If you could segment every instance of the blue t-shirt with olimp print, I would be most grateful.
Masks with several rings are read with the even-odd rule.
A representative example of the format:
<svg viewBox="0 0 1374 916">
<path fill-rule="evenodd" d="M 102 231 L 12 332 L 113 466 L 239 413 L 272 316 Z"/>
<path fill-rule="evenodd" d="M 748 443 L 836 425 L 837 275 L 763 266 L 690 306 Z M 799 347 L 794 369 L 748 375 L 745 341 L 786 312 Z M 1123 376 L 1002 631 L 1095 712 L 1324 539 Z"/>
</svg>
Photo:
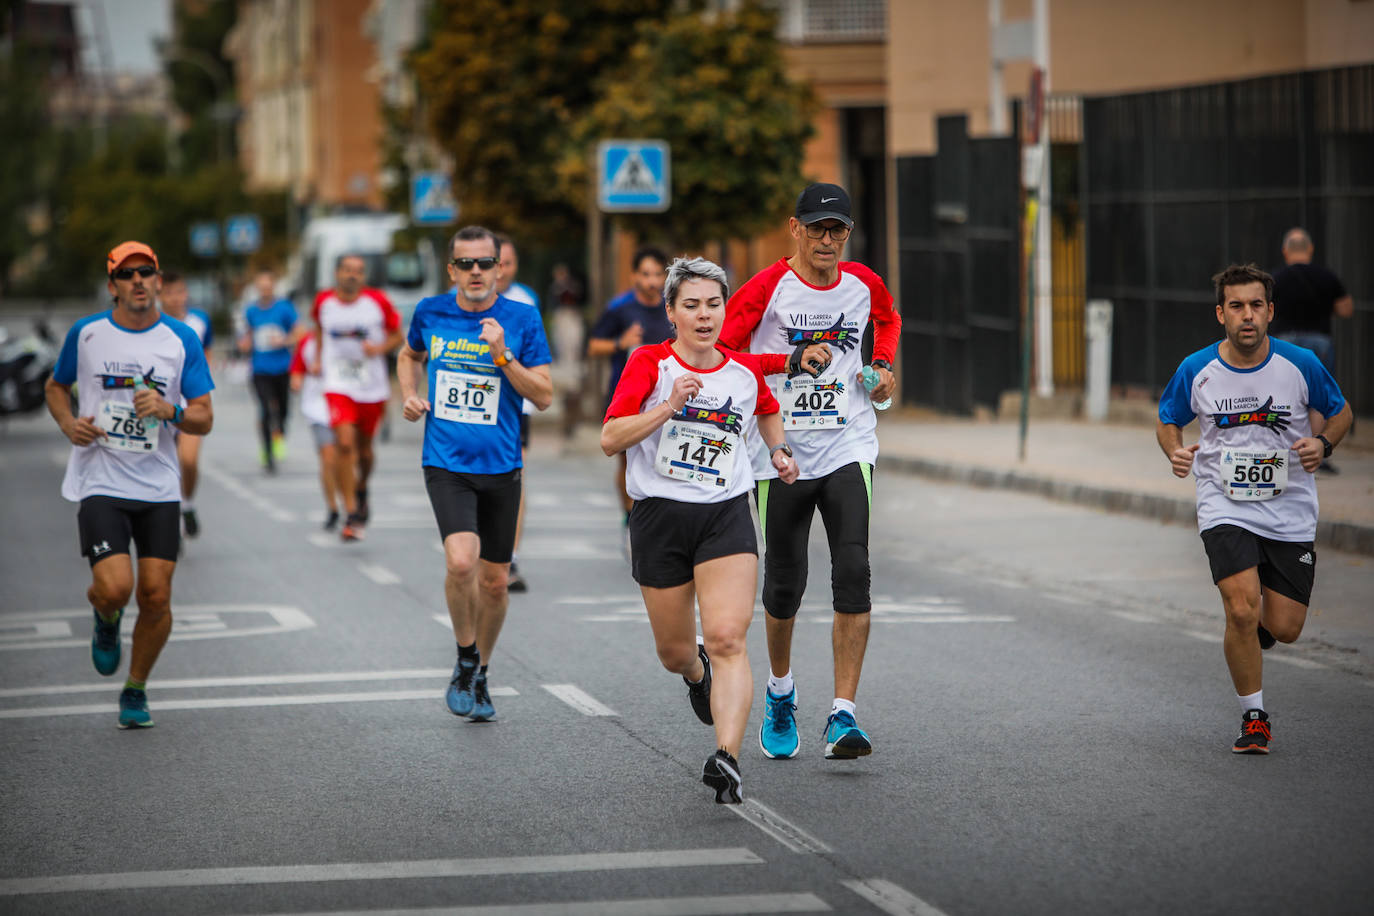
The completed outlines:
<svg viewBox="0 0 1374 916">
<path fill-rule="evenodd" d="M 488 308 L 474 312 L 462 310 L 451 293 L 426 298 L 417 305 L 406 337 L 409 349 L 427 354 L 428 397 L 432 407 L 426 421 L 421 465 L 446 469 L 457 473 L 502 474 L 522 467 L 520 439 L 521 397 L 502 369 L 495 366 L 490 346 L 480 339 L 483 318 L 494 318 L 503 328 L 505 344 L 524 367 L 532 368 L 549 364 L 552 358 L 537 308 L 498 296 Z"/>
</svg>

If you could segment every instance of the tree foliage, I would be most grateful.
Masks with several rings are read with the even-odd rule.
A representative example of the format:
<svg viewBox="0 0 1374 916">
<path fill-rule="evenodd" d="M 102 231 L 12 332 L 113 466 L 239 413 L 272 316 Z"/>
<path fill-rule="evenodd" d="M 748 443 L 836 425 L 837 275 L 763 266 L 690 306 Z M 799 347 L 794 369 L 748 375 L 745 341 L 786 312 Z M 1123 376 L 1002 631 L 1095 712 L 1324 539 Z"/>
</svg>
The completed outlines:
<svg viewBox="0 0 1374 916">
<path fill-rule="evenodd" d="M 776 14 L 758 3 L 746 1 L 733 15 L 699 12 L 676 16 L 661 28 L 643 23 L 622 67 L 601 82 L 598 101 L 574 127 L 573 141 L 560 166 L 560 186 L 564 198 L 582 207 L 592 187 L 591 152 L 600 138 L 639 137 L 667 139 L 671 150 L 672 205 L 666 213 L 616 217 L 642 236 L 657 236 L 680 246 L 696 247 L 707 241 L 744 237 L 776 224 L 787 212 L 803 182 L 804 144 L 814 131 L 810 124 L 816 101 L 809 87 L 791 82 L 776 37 Z"/>
<path fill-rule="evenodd" d="M 6 294 L 11 267 L 30 250 L 34 238 L 28 222 L 35 208 L 42 203 L 45 188 L 49 185 L 53 134 L 47 122 L 39 64 L 22 44 L 14 43 L 6 50 L 0 47 L 0 118 L 4 122 L 7 138 L 0 146 L 0 213 L 5 214 L 0 221 L 0 294 Z"/>
</svg>

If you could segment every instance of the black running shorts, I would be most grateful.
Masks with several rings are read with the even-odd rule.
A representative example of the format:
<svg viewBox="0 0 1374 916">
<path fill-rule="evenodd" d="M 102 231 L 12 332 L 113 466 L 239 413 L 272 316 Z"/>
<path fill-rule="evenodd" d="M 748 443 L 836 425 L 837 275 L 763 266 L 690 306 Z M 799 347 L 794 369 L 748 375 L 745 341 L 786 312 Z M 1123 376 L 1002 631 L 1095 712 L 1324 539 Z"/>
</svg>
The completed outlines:
<svg viewBox="0 0 1374 916">
<path fill-rule="evenodd" d="M 1310 603 L 1315 575 L 1316 552 L 1312 542 L 1290 542 L 1268 539 L 1235 525 L 1221 524 L 1200 532 L 1209 561 L 1214 583 L 1245 570 L 1257 567 L 1261 585 L 1306 606 Z"/>
<path fill-rule="evenodd" d="M 92 566 L 110 556 L 130 553 L 130 542 L 136 546 L 138 558 L 154 558 L 177 562 L 180 541 L 180 502 L 150 502 L 106 496 L 91 496 L 82 500 L 79 505 L 78 522 L 81 552 Z"/>
<path fill-rule="evenodd" d="M 442 540 L 457 532 L 474 532 L 480 537 L 480 559 L 493 563 L 510 563 L 513 551 L 521 493 L 522 481 L 520 468 L 503 474 L 471 474 L 455 472 L 426 465 L 423 469 L 427 490 Z"/>
<path fill-rule="evenodd" d="M 652 588 L 670 588 L 682 585 L 693 579 L 695 566 L 713 559 L 739 554 L 757 554 L 757 537 L 745 493 L 735 498 L 715 503 L 691 503 L 655 497 L 635 501 L 629 517 L 632 575 L 639 585 Z"/>
</svg>

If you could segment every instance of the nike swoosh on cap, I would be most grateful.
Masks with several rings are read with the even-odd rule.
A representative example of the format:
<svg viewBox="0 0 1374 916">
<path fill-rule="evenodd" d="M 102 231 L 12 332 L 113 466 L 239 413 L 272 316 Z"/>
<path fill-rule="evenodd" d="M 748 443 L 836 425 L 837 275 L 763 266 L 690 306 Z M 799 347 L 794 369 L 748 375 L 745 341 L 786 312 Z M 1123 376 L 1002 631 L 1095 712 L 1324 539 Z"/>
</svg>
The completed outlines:
<svg viewBox="0 0 1374 916">
<path fill-rule="evenodd" d="M 838 198 L 822 198 L 820 202 L 822 204 L 838 200 Z"/>
</svg>

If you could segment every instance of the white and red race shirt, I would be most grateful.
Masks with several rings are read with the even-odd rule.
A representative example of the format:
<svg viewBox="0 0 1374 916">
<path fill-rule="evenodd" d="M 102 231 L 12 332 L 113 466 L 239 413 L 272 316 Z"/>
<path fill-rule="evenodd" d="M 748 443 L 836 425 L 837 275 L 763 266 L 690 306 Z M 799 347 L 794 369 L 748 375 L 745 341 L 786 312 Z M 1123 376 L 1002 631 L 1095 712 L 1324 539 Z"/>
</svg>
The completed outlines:
<svg viewBox="0 0 1374 916">
<path fill-rule="evenodd" d="M 400 327 L 400 317 L 384 294 L 376 289 L 364 288 L 353 302 L 345 303 L 331 290 L 322 291 L 316 298 L 312 314 L 321 336 L 321 367 L 324 393 L 343 395 L 358 403 L 375 403 L 388 400 L 390 393 L 385 356 L 367 356 L 363 349 L 364 342 L 379 344 Z"/>
<path fill-rule="evenodd" d="M 747 356 L 717 348 L 726 358 L 713 369 L 700 369 L 683 362 L 668 342 L 638 347 L 629 357 L 604 419 L 636 415 L 667 400 L 676 378 L 693 373 L 702 379 L 702 389 L 685 407 L 644 440 L 627 449 L 626 490 L 634 500 L 657 497 L 692 503 L 719 503 L 750 491 L 754 481 L 748 454 L 748 440 L 758 438 L 756 416 L 777 413 L 780 408 L 763 377 L 758 362 Z"/>
<path fill-rule="evenodd" d="M 302 337 L 295 349 L 290 367 L 290 374 L 295 375 L 300 374 L 303 378 L 299 400 L 302 414 L 311 424 L 329 426 L 330 420 L 328 406 L 324 396 L 322 375 L 310 374 L 310 367 L 316 364 L 319 356 L 317 332 L 311 331 Z"/>
<path fill-rule="evenodd" d="M 801 479 L 821 478 L 852 462 L 875 464 L 878 452 L 876 418 L 869 395 L 858 379 L 863 366 L 862 339 L 870 319 L 874 325 L 873 358 L 893 361 L 901 326 L 901 317 L 893 308 L 893 299 L 883 282 L 871 269 L 854 262 L 840 262 L 837 282 L 826 289 L 807 284 L 782 258 L 747 281 L 730 299 L 719 342 L 726 347 L 755 354 L 790 353 L 800 344 L 826 342 L 832 351 L 832 362 L 818 378 L 773 376 L 770 382 L 784 412 L 786 436 L 801 470 Z M 755 448 L 752 457 L 756 480 L 777 477 L 765 448 Z"/>
</svg>

